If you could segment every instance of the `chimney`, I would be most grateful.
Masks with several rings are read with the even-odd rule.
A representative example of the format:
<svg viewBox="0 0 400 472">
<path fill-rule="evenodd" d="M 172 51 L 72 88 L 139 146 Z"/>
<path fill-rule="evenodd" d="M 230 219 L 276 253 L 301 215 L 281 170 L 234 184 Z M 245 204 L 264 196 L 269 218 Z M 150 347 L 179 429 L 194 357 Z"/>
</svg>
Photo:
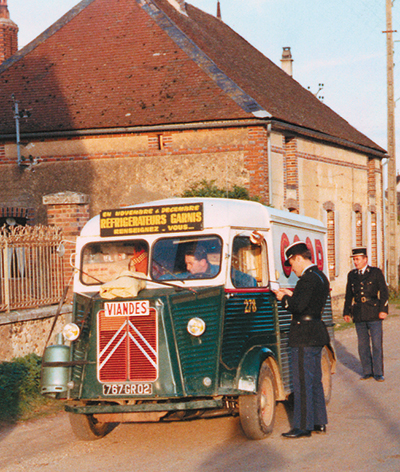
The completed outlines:
<svg viewBox="0 0 400 472">
<path fill-rule="evenodd" d="M 17 52 L 18 48 L 18 27 L 10 18 L 8 9 L 7 0 L 0 0 L 0 64 Z"/>
<path fill-rule="evenodd" d="M 177 11 L 187 16 L 185 2 L 185 0 L 167 0 Z"/>
<path fill-rule="evenodd" d="M 290 47 L 283 47 L 283 49 L 281 61 L 281 67 L 289 76 L 293 77 L 293 61 Z"/>
<path fill-rule="evenodd" d="M 221 12 L 220 1 L 218 1 L 217 4 L 217 18 L 220 20 L 222 20 Z"/>
</svg>

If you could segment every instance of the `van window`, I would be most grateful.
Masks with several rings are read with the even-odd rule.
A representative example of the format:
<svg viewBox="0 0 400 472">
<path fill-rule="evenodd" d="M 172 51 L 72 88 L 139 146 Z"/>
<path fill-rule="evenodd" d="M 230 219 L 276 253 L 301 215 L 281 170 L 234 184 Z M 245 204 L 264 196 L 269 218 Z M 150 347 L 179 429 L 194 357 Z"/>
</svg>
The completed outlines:
<svg viewBox="0 0 400 472">
<path fill-rule="evenodd" d="M 268 274 L 266 248 L 265 243 L 259 245 L 253 244 L 248 236 L 236 236 L 233 241 L 231 269 L 231 277 L 232 283 L 236 288 L 245 287 L 268 286 Z"/>
<path fill-rule="evenodd" d="M 200 237 L 188 237 L 166 238 L 160 239 L 154 244 L 152 257 L 151 272 L 152 278 L 157 280 L 186 279 L 210 279 L 215 277 L 219 274 L 221 266 L 221 260 L 222 244 L 221 239 L 217 236 L 204 236 Z"/>
<path fill-rule="evenodd" d="M 137 240 L 133 241 L 119 241 L 90 243 L 83 248 L 82 255 L 82 263 L 81 282 L 86 285 L 96 285 L 113 280 L 124 271 L 141 272 L 139 273 L 148 274 L 148 255 L 149 251 L 147 242 L 143 240 Z"/>
</svg>

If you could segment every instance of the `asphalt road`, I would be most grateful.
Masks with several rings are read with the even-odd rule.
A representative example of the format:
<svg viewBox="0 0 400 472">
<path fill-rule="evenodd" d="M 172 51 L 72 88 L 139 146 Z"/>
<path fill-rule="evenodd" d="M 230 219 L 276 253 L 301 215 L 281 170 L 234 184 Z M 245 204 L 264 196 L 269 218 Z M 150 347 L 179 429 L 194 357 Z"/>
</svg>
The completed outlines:
<svg viewBox="0 0 400 472">
<path fill-rule="evenodd" d="M 361 371 L 357 354 L 355 330 L 351 328 L 337 333 L 335 342 L 338 359 L 337 371 L 334 377 L 332 400 L 328 407 L 329 422 L 327 433 L 294 440 L 281 438 L 281 434 L 290 428 L 290 413 L 283 404 L 279 404 L 274 432 L 268 439 L 260 441 L 248 441 L 241 431 L 238 420 L 232 417 L 178 423 L 122 424 L 101 440 L 90 442 L 76 440 L 71 431 L 67 415 L 63 413 L 56 416 L 0 429 L 0 470 L 6 472 L 32 471 L 71 472 L 136 471 L 145 472 L 200 471 L 205 472 L 298 471 L 364 471 L 400 471 L 400 353 L 399 349 L 400 311 L 392 309 L 391 314 L 384 324 L 385 368 L 385 382 L 379 383 L 372 379 L 365 381 L 359 381 Z"/>
</svg>

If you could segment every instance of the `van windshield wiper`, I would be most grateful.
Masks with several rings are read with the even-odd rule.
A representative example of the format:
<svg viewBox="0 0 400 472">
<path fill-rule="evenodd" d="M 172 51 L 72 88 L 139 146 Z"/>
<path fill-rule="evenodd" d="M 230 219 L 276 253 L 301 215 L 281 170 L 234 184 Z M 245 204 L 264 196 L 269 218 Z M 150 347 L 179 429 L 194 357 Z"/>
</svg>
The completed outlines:
<svg viewBox="0 0 400 472">
<path fill-rule="evenodd" d="M 167 281 L 153 279 L 142 277 L 136 276 L 138 275 L 131 273 L 133 274 L 126 275 L 128 276 L 136 279 L 158 284 L 174 288 L 178 291 L 188 290 L 189 291 L 193 293 L 197 293 L 196 290 L 190 287 L 185 286 L 181 286 L 170 282 L 165 282 Z M 182 281 L 183 285 L 186 282 Z M 177 278 L 176 278 L 176 280 L 181 280 Z"/>
</svg>

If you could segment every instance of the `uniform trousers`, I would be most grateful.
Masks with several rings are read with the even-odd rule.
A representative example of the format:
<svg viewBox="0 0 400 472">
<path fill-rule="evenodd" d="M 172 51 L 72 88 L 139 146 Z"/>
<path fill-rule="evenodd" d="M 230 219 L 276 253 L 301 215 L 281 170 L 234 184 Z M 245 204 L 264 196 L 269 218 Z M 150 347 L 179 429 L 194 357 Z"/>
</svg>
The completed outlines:
<svg viewBox="0 0 400 472">
<path fill-rule="evenodd" d="M 293 347 L 291 350 L 292 354 L 294 402 L 293 428 L 298 428 L 304 430 L 313 430 L 315 425 L 326 425 L 328 421 L 322 381 L 321 359 L 322 347 Z"/>
<path fill-rule="evenodd" d="M 383 375 L 383 358 L 382 335 L 382 320 L 375 320 L 377 321 L 357 322 L 355 324 L 358 340 L 358 350 L 364 376 L 370 375 L 379 376 Z"/>
</svg>

